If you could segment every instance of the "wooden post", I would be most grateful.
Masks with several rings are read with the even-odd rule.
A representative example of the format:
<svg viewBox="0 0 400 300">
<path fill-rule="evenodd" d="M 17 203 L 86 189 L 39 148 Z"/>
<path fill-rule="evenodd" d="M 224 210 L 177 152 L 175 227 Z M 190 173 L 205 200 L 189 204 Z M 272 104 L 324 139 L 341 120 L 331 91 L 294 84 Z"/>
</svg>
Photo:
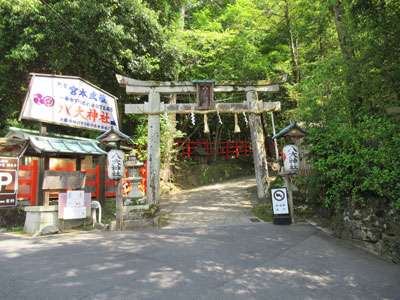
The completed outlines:
<svg viewBox="0 0 400 300">
<path fill-rule="evenodd" d="M 292 180 L 290 177 L 290 175 L 285 175 L 285 173 L 282 177 L 287 187 L 288 192 L 288 196 L 289 210 L 291 219 L 291 223 L 294 224 L 295 220 L 294 215 L 294 211 L 293 196 L 293 192 L 292 194 L 293 189 Z"/>
<path fill-rule="evenodd" d="M 106 202 L 105 194 L 106 186 L 106 155 L 101 155 L 99 159 L 100 167 L 100 171 L 99 178 L 100 184 L 99 193 L 98 195 L 101 205 L 104 206 Z M 100 147 L 102 150 L 106 150 L 106 147 L 101 142 Z"/>
<path fill-rule="evenodd" d="M 30 195 L 30 205 L 34 206 L 37 205 L 37 197 L 38 177 L 38 160 L 32 160 L 31 167 L 31 179 L 30 190 L 31 188 Z"/>
<path fill-rule="evenodd" d="M 76 157 L 76 171 L 81 171 L 81 167 L 82 157 L 78 157 L 80 156 Z"/>
<path fill-rule="evenodd" d="M 160 114 L 154 115 L 149 115 L 148 126 L 148 162 L 147 185 L 147 203 L 150 205 L 155 204 L 159 205 L 160 194 L 159 190 L 160 182 L 159 183 L 160 177 Z M 149 94 L 149 105 L 151 111 L 160 111 L 160 93 L 152 91 Z"/>
<path fill-rule="evenodd" d="M 44 178 L 44 172 L 46 169 L 46 164 L 48 167 L 49 163 L 49 158 L 45 155 L 38 158 L 38 170 L 37 183 L 37 187 L 36 191 L 37 191 L 36 197 L 37 201 L 36 200 L 37 205 L 43 205 L 43 191 L 42 186 Z M 47 132 L 47 124 L 43 123 L 40 123 L 40 135 L 42 136 L 46 136 Z"/>
<path fill-rule="evenodd" d="M 268 175 L 268 168 L 265 147 L 265 143 L 262 124 L 260 115 L 249 113 L 249 122 L 252 140 L 252 146 L 254 161 L 255 172 L 257 183 L 257 190 L 258 198 L 262 199 L 269 196 L 268 191 L 269 186 Z M 246 94 L 246 98 L 249 109 L 256 109 L 258 104 L 257 92 L 255 91 L 248 91 Z"/>
<path fill-rule="evenodd" d="M 116 189 L 116 224 L 117 230 L 121 230 L 120 231 L 124 230 L 123 212 L 123 208 L 122 189 L 122 179 L 118 179 L 120 180 L 117 180 Z"/>
</svg>

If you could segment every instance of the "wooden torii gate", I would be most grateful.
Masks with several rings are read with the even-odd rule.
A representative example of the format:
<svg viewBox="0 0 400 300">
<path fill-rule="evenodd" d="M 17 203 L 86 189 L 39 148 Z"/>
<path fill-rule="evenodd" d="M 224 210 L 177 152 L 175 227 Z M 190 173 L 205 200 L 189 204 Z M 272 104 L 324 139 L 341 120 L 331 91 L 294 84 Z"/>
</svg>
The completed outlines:
<svg viewBox="0 0 400 300">
<path fill-rule="evenodd" d="M 217 113 L 249 113 L 249 120 L 251 135 L 258 197 L 261 199 L 268 195 L 268 170 L 263 129 L 260 114 L 266 112 L 280 111 L 280 102 L 263 102 L 258 100 L 258 93 L 277 93 L 282 83 L 286 82 L 287 75 L 268 81 L 245 82 L 229 81 L 177 81 L 165 82 L 136 80 L 116 74 L 117 80 L 121 87 L 125 87 L 127 95 L 148 95 L 148 101 L 143 104 L 125 104 L 125 114 L 149 114 L 148 125 L 148 146 L 147 150 L 148 160 L 147 185 L 147 204 L 159 204 L 160 194 L 160 114 L 187 114 L 193 112 L 198 114 Z M 177 104 L 165 104 L 160 101 L 160 94 L 197 94 L 197 103 Z M 233 92 L 246 92 L 246 101 L 242 103 L 213 103 L 213 93 L 230 93 Z"/>
</svg>

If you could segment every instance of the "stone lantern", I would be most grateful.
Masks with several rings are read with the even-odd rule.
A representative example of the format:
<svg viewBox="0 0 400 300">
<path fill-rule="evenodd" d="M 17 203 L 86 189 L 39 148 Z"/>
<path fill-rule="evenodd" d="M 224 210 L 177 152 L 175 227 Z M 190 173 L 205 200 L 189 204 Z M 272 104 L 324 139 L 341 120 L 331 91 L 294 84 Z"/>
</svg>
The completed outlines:
<svg viewBox="0 0 400 300">
<path fill-rule="evenodd" d="M 125 154 L 120 148 L 122 142 L 133 143 L 133 140 L 128 136 L 120 131 L 111 125 L 111 129 L 96 138 L 103 144 L 115 144 L 117 149 L 113 149 L 108 152 L 107 157 L 108 174 L 109 178 L 116 181 L 116 224 L 115 226 L 117 230 L 124 230 L 124 217 L 123 212 L 124 208 L 122 194 L 122 178 L 125 172 L 124 158 Z M 110 223 L 110 229 L 113 229 L 114 225 L 113 227 Z"/>
<path fill-rule="evenodd" d="M 131 152 L 128 157 L 128 159 L 125 164 L 128 171 L 128 178 L 125 179 L 130 183 L 131 188 L 128 194 L 124 196 L 124 205 L 144 204 L 145 200 L 144 201 L 143 195 L 138 188 L 142 180 L 140 172 L 140 168 L 144 166 L 143 162 L 138 161 L 135 154 Z"/>
</svg>

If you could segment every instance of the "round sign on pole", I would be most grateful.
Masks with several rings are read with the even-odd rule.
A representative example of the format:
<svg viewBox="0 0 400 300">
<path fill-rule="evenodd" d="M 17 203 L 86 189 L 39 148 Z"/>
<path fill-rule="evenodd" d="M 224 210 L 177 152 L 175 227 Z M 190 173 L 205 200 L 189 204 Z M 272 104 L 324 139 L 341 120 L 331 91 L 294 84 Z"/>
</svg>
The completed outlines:
<svg viewBox="0 0 400 300">
<path fill-rule="evenodd" d="M 107 157 L 107 165 L 108 175 L 111 180 L 118 180 L 123 178 L 125 173 L 124 159 L 125 155 L 123 151 L 121 150 L 120 150 L 113 149 L 108 152 Z"/>
<path fill-rule="evenodd" d="M 274 215 L 285 214 L 289 214 L 289 208 L 286 188 L 274 188 L 276 189 L 271 189 L 272 200 L 273 210 Z"/>
</svg>

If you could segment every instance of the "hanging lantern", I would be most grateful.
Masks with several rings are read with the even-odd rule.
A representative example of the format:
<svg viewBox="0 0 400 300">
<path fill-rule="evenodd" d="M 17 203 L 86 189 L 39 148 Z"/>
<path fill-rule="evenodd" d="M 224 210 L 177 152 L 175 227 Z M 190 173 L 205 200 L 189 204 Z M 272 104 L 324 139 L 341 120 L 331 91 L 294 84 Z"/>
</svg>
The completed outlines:
<svg viewBox="0 0 400 300">
<path fill-rule="evenodd" d="M 206 133 L 210 133 L 209 127 L 208 124 L 208 119 L 207 114 L 204 114 L 204 131 L 202 132 Z"/>
<path fill-rule="evenodd" d="M 283 154 L 284 168 L 285 172 L 290 173 L 298 173 L 300 168 L 300 163 L 299 150 L 297 146 L 293 145 L 289 144 L 291 145 L 286 145 L 283 149 Z"/>
<path fill-rule="evenodd" d="M 235 124 L 234 133 L 239 133 L 241 132 L 240 128 L 238 124 L 238 118 L 237 114 L 234 114 Z"/>
</svg>

